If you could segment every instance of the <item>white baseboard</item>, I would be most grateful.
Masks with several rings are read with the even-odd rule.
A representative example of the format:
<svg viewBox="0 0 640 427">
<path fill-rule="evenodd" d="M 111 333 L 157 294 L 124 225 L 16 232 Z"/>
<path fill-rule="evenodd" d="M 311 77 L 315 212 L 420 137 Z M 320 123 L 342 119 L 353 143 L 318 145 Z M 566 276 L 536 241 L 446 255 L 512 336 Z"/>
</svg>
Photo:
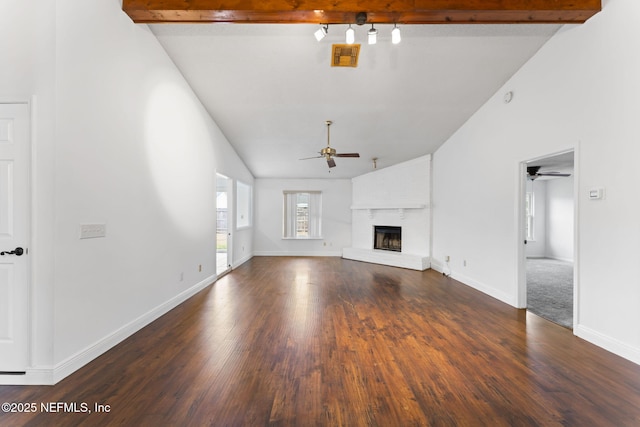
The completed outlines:
<svg viewBox="0 0 640 427">
<path fill-rule="evenodd" d="M 559 258 L 553 257 L 555 258 L 550 258 L 552 259 L 561 261 L 570 263 L 574 263 L 574 260 L 570 258 Z"/>
<path fill-rule="evenodd" d="M 0 375 L 0 385 L 54 385 L 53 372 L 53 368 L 42 367 L 40 368 L 29 368 L 24 375 Z"/>
<path fill-rule="evenodd" d="M 234 261 L 232 264 L 232 269 L 238 268 L 240 266 L 251 259 L 253 256 L 253 254 L 250 254 L 246 256 L 237 261 Z"/>
<path fill-rule="evenodd" d="M 527 256 L 526 259 L 546 259 L 555 260 L 572 263 L 575 261 L 571 258 L 563 258 L 548 256 Z"/>
<path fill-rule="evenodd" d="M 579 337 L 591 343 L 632 362 L 640 365 L 640 349 L 629 345 L 623 342 L 605 335 L 582 325 L 577 325 L 574 329 L 574 334 Z"/>
<path fill-rule="evenodd" d="M 215 281 L 215 276 L 210 276 L 202 281 L 172 298 L 108 335 L 91 345 L 68 358 L 54 367 L 51 377 L 52 381 L 50 384 L 55 384 L 112 348 L 124 340 L 177 306 L 208 286 Z"/>
<path fill-rule="evenodd" d="M 337 251 L 322 251 L 306 252 L 302 252 L 294 251 L 296 252 L 280 251 L 262 251 L 254 252 L 254 256 L 290 256 L 313 257 L 341 257 L 342 255 L 341 249 Z"/>
<path fill-rule="evenodd" d="M 438 260 L 432 258 L 430 263 L 431 269 L 432 269 L 440 273 L 443 273 L 444 269 L 443 263 Z"/>
<path fill-rule="evenodd" d="M 513 307 L 517 307 L 516 296 L 512 296 L 476 280 L 470 278 L 466 276 L 460 274 L 456 272 L 452 272 L 450 277 L 462 283 L 488 295 L 505 303 Z"/>
<path fill-rule="evenodd" d="M 449 274 L 450 277 L 462 283 L 501 301 L 513 307 L 517 307 L 516 301 L 517 297 L 507 294 L 492 287 L 486 285 L 478 281 L 463 275 L 456 272 L 449 273 L 449 267 L 439 260 L 431 259 L 431 268 L 437 272 Z"/>
</svg>

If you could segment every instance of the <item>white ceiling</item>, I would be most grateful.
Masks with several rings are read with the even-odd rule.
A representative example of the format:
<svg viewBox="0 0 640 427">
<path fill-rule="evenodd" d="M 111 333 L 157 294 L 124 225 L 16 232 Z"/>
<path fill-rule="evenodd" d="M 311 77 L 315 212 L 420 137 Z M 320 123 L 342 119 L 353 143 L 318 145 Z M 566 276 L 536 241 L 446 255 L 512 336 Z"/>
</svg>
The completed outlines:
<svg viewBox="0 0 640 427">
<path fill-rule="evenodd" d="M 356 27 L 356 43 L 362 43 L 358 68 L 336 68 L 330 66 L 331 44 L 344 42 L 345 25 L 330 26 L 328 37 L 318 43 L 312 34 L 320 26 L 301 24 L 159 24 L 150 27 L 211 115 L 256 178 L 350 178 L 373 170 L 372 158 L 377 157 L 378 169 L 433 152 L 485 102 L 558 30 L 559 25 L 446 25 L 402 26 L 402 43 L 392 46 L 390 38 L 391 25 L 379 25 L 378 44 L 366 45 L 367 26 Z M 339 152 L 360 152 L 360 159 L 338 158 L 330 174 L 325 159 L 298 160 L 316 155 L 326 144 L 326 120 L 332 120 L 331 145 Z"/>
</svg>

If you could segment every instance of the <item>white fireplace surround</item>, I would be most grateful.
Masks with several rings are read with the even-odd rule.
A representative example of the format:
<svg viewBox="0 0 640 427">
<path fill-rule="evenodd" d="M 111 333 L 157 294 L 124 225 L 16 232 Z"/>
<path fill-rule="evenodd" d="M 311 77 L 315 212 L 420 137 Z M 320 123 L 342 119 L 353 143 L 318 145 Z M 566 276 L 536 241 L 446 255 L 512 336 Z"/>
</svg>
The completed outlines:
<svg viewBox="0 0 640 427">
<path fill-rule="evenodd" d="M 354 178 L 352 196 L 352 247 L 343 249 L 343 258 L 418 270 L 424 270 L 430 268 L 429 244 L 430 240 L 430 176 L 431 156 L 424 156 L 419 158 Z M 373 249 L 374 229 L 375 225 L 394 226 L 402 227 L 402 247 L 401 252 Z"/>
<path fill-rule="evenodd" d="M 421 221 L 428 213 L 427 205 L 420 208 L 413 208 L 409 211 L 405 211 L 404 208 L 368 208 L 352 207 L 353 217 L 353 237 L 354 247 L 343 248 L 343 258 L 348 259 L 392 266 L 423 271 L 430 268 L 430 257 L 426 254 L 420 254 L 420 245 L 424 243 L 427 230 L 424 229 L 425 221 Z M 374 227 L 381 224 L 388 226 L 402 226 L 402 252 L 374 249 Z M 429 250 L 427 245 L 423 250 Z"/>
</svg>

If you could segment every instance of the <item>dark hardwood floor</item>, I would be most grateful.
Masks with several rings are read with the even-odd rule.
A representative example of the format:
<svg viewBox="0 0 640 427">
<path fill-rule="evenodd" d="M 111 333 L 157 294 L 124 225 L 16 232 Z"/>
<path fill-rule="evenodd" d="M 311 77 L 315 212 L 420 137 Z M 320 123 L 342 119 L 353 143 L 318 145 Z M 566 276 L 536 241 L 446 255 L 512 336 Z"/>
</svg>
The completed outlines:
<svg viewBox="0 0 640 427">
<path fill-rule="evenodd" d="M 433 271 L 420 272 L 333 258 L 256 257 L 55 386 L 0 386 L 0 402 L 37 403 L 36 413 L 13 414 L 0 413 L 0 426 L 124 425 L 129 426 L 266 426 L 640 426 L 640 367 L 573 336 L 567 329 L 507 305 Z M 76 403 L 79 411 L 86 407 L 93 413 L 71 412 L 43 413 L 40 406 L 51 402 Z M 96 413 L 94 404 L 108 405 L 109 412 Z"/>
</svg>

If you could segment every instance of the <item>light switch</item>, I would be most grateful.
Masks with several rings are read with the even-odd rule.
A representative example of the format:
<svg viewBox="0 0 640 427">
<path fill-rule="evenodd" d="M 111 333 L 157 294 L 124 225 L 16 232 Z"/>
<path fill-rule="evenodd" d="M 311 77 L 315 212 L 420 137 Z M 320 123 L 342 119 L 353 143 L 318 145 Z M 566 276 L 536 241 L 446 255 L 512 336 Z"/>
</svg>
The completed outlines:
<svg viewBox="0 0 640 427">
<path fill-rule="evenodd" d="M 603 198 L 604 194 L 604 188 L 600 187 L 595 187 L 590 189 L 589 190 L 589 199 L 592 200 L 599 200 Z"/>
<path fill-rule="evenodd" d="M 106 224 L 80 224 L 80 239 L 99 238 L 106 236 Z"/>
</svg>

